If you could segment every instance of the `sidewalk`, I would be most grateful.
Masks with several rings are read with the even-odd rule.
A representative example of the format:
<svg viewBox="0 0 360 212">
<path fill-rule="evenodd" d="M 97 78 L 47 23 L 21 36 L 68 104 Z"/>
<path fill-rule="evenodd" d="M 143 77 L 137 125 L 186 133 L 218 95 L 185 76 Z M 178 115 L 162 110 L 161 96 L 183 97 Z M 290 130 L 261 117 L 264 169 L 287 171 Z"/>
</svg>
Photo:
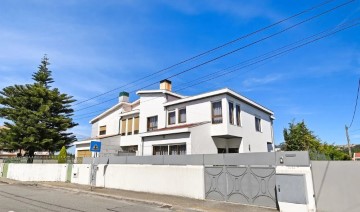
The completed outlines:
<svg viewBox="0 0 360 212">
<path fill-rule="evenodd" d="M 116 199 L 129 201 L 146 203 L 158 205 L 163 208 L 167 208 L 171 209 L 175 211 L 209 211 L 213 212 L 228 211 L 236 211 L 259 212 L 272 212 L 277 211 L 274 209 L 264 208 L 223 202 L 206 200 L 198 200 L 194 199 L 175 196 L 155 194 L 149 193 L 129 191 L 116 189 L 100 188 L 95 188 L 91 192 L 90 186 L 59 182 L 24 182 L 12 180 L 4 178 L 0 178 L 0 182 L 10 184 L 36 185 L 37 186 L 50 187 L 56 189 L 61 189 L 73 191 L 90 195 L 96 195 Z"/>
</svg>

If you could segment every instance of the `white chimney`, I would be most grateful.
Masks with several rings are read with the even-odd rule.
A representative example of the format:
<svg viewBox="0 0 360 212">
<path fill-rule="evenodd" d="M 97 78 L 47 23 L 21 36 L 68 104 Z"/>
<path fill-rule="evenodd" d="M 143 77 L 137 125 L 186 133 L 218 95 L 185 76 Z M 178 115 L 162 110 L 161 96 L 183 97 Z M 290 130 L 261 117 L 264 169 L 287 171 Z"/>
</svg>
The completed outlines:
<svg viewBox="0 0 360 212">
<path fill-rule="evenodd" d="M 129 102 L 129 93 L 124 91 L 122 92 L 120 92 L 119 95 L 119 103 L 122 102 Z"/>
</svg>

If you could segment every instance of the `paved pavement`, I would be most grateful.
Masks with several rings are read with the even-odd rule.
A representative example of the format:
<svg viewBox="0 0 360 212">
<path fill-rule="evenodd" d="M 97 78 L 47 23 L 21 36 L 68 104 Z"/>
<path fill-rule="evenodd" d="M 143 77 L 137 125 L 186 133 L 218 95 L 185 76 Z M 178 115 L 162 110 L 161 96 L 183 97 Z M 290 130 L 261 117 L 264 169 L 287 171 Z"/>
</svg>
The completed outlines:
<svg viewBox="0 0 360 212">
<path fill-rule="evenodd" d="M 165 195 L 154 194 L 113 189 L 95 188 L 92 192 L 89 186 L 80 185 L 68 183 L 54 182 L 44 182 L 38 183 L 13 181 L 8 179 L 0 178 L 0 212 L 4 211 L 7 212 L 12 211 L 16 212 L 29 211 L 94 211 L 98 212 L 105 211 L 109 212 L 114 211 L 146 211 L 150 212 L 155 211 L 209 211 L 213 212 L 222 211 L 237 211 L 260 212 L 273 212 L 277 210 L 272 209 L 248 206 L 215 201 L 201 200 Z"/>
</svg>

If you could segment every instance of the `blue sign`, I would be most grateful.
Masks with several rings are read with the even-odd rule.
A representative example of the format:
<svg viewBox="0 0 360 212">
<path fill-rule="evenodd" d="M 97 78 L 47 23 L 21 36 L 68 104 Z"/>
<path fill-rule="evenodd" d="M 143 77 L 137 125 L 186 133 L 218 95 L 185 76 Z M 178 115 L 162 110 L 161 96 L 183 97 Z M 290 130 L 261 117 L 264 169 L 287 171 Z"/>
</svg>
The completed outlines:
<svg viewBox="0 0 360 212">
<path fill-rule="evenodd" d="M 100 152 L 101 150 L 101 142 L 99 141 L 91 141 L 90 146 L 90 151 L 93 152 Z"/>
</svg>

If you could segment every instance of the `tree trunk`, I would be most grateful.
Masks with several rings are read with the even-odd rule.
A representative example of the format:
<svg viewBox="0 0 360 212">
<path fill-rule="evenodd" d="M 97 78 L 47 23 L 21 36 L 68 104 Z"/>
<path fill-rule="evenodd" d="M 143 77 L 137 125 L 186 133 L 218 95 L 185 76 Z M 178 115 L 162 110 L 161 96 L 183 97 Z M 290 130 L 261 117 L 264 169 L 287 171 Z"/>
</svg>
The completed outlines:
<svg viewBox="0 0 360 212">
<path fill-rule="evenodd" d="M 28 156 L 27 163 L 33 163 L 34 156 L 34 152 L 35 152 L 33 148 L 30 148 L 28 152 Z"/>
</svg>

